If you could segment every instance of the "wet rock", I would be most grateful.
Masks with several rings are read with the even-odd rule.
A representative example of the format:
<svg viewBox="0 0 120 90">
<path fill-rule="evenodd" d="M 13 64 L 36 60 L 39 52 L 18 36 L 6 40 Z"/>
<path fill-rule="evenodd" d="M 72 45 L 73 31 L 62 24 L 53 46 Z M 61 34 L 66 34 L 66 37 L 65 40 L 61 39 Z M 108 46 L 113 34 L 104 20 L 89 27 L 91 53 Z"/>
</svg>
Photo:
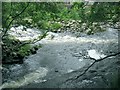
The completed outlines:
<svg viewBox="0 0 120 90">
<path fill-rule="evenodd" d="M 88 35 L 92 34 L 92 30 L 91 29 L 87 29 L 86 31 L 87 35 Z"/>
<path fill-rule="evenodd" d="M 16 52 L 12 52 L 12 57 L 18 56 L 17 55 L 17 53 Z"/>
<path fill-rule="evenodd" d="M 55 72 L 60 72 L 57 70 L 55 70 Z"/>
<path fill-rule="evenodd" d="M 23 60 L 24 56 L 22 56 L 22 55 L 18 53 L 17 56 L 17 58 Z"/>
<path fill-rule="evenodd" d="M 33 48 L 36 50 L 40 49 L 36 46 Z"/>
<path fill-rule="evenodd" d="M 45 37 L 48 39 L 52 40 L 55 36 L 51 34 L 49 34 Z"/>
<path fill-rule="evenodd" d="M 94 73 L 98 71 L 96 70 L 89 70 L 90 73 Z"/>
<path fill-rule="evenodd" d="M 30 49 L 31 54 L 36 54 L 37 53 L 35 49 L 33 48 L 34 49 Z"/>
</svg>

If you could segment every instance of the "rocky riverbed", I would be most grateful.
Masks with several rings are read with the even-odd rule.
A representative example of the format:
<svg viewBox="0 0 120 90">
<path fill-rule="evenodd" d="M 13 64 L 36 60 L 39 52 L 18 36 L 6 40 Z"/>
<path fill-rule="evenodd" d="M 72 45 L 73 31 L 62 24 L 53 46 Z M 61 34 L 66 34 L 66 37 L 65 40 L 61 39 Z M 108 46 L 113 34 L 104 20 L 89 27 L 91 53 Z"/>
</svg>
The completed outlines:
<svg viewBox="0 0 120 90">
<path fill-rule="evenodd" d="M 37 52 L 37 54 L 29 56 L 27 59 L 25 59 L 23 64 L 10 65 L 5 68 L 3 68 L 3 80 L 4 82 L 1 88 L 17 88 L 22 87 L 23 89 L 26 88 L 105 88 L 115 87 L 119 85 L 117 85 L 119 65 L 120 64 L 118 55 L 109 57 L 104 59 L 104 60 L 97 62 L 81 76 L 79 78 L 79 75 L 85 71 L 94 61 L 94 59 L 99 59 L 115 53 L 118 53 L 118 34 L 119 30 L 114 29 L 110 28 L 107 28 L 107 30 L 103 32 L 99 32 L 94 34 L 95 35 L 87 35 L 83 33 L 79 34 L 79 36 L 77 36 L 68 32 L 62 33 L 56 33 L 48 32 L 48 36 L 35 44 L 38 45 L 38 44 L 42 44 L 42 48 L 40 48 Z"/>
</svg>

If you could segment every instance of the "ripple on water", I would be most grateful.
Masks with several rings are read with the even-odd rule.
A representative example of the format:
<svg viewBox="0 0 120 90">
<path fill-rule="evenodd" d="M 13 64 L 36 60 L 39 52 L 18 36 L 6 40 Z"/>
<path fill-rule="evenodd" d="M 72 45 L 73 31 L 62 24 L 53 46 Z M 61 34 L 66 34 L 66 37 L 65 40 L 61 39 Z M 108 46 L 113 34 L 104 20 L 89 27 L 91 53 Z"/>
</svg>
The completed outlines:
<svg viewBox="0 0 120 90">
<path fill-rule="evenodd" d="M 0 90 L 2 88 L 18 88 L 18 87 L 26 85 L 33 82 L 44 82 L 47 80 L 42 80 L 43 77 L 45 77 L 48 71 L 48 69 L 46 68 L 40 67 L 35 71 L 25 75 L 23 78 L 20 78 L 16 81 L 10 81 L 9 83 L 7 82 L 2 84 L 4 85 L 0 86 Z"/>
<path fill-rule="evenodd" d="M 105 45 L 110 43 L 111 42 L 116 42 L 118 39 L 115 38 L 118 36 L 116 35 L 113 35 L 113 32 L 109 31 L 109 35 L 106 31 L 106 33 L 101 32 L 101 34 L 94 35 L 83 37 L 78 37 L 78 38 L 66 35 L 67 36 L 58 36 L 57 34 L 53 40 L 42 39 L 40 43 L 44 44 L 44 47 L 40 49 L 36 55 L 31 55 L 24 63 L 21 68 L 21 65 L 13 66 L 11 67 L 11 71 L 15 71 L 10 73 L 10 74 L 15 73 L 13 74 L 18 74 L 23 75 L 20 73 L 22 73 L 26 74 L 21 77 L 23 78 L 17 77 L 20 78 L 16 81 L 13 81 L 13 80 L 8 83 L 9 82 L 4 83 L 0 88 L 3 87 L 18 87 L 23 86 L 32 82 L 38 83 L 39 82 L 44 82 L 47 80 L 43 80 L 41 79 L 47 75 L 45 74 L 48 74 L 48 68 L 39 67 L 42 65 L 40 64 L 45 64 L 45 66 L 49 66 L 50 67 L 49 69 L 52 69 L 56 67 L 56 68 L 60 69 L 59 72 L 63 72 L 64 73 L 68 72 L 72 72 L 72 71 L 80 68 L 86 65 L 87 60 L 83 60 L 81 57 L 86 55 L 85 52 L 81 52 L 82 55 L 81 55 L 79 59 L 77 54 L 77 58 L 72 56 L 70 53 L 73 52 L 71 53 L 75 54 L 75 52 L 79 54 L 78 52 L 82 50 L 84 47 L 84 51 L 88 50 L 89 49 L 88 53 L 90 57 L 98 59 L 102 57 L 104 57 L 104 55 L 97 52 L 96 50 L 98 49 L 96 45 L 99 44 L 98 46 L 102 45 L 102 47 L 106 47 L 105 46 L 103 46 L 103 42 Z M 84 80 L 83 83 L 89 82 Z M 25 69 L 26 71 L 27 72 L 23 72 Z M 53 73 L 52 76 L 56 74 L 54 73 Z M 93 47 L 94 45 L 94 49 L 93 51 Z M 78 50 L 75 48 L 79 48 Z M 19 70 L 24 70 L 22 71 Z M 91 47 L 91 51 L 90 49 Z M 112 38 L 109 38 L 110 37 Z M 92 43 L 94 44 L 91 44 Z"/>
</svg>

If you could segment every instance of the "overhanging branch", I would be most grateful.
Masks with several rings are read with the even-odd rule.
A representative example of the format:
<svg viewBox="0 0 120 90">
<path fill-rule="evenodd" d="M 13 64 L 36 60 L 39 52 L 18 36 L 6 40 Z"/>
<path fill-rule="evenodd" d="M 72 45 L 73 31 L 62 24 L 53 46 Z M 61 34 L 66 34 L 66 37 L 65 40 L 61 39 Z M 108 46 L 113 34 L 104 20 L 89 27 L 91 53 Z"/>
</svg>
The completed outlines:
<svg viewBox="0 0 120 90">
<path fill-rule="evenodd" d="M 18 15 L 17 13 L 16 17 L 15 15 L 8 25 L 2 37 L 3 38 L 6 34 L 10 26 L 14 20 L 18 17 L 26 10 L 29 5 L 29 1 L 27 5 Z"/>
<path fill-rule="evenodd" d="M 36 40 L 35 38 L 33 41 L 32 41 L 20 44 L 21 45 L 17 47 L 21 47 L 27 44 L 33 44 L 41 40 L 46 37 L 48 31 L 46 31 L 43 35 L 39 37 L 40 38 Z"/>
<path fill-rule="evenodd" d="M 86 68 L 83 73 L 80 74 L 75 77 L 67 79 L 65 82 L 72 80 L 75 80 L 84 75 L 94 64 L 103 60 L 110 57 L 119 55 L 120 53 L 119 51 L 118 53 L 112 54 L 107 56 L 103 58 L 98 59 L 90 58 L 91 59 L 95 60 L 94 61 L 91 65 Z"/>
</svg>

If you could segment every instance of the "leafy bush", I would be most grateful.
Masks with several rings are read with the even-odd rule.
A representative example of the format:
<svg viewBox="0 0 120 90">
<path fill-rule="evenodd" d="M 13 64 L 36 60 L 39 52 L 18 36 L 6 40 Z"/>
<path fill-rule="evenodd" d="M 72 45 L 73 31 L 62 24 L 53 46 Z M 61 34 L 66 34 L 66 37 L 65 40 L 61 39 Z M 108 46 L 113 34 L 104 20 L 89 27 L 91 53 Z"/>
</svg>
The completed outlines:
<svg viewBox="0 0 120 90">
<path fill-rule="evenodd" d="M 25 56 L 29 54 L 30 53 L 29 49 L 30 51 L 31 47 L 29 44 L 27 44 L 21 47 L 20 48 L 18 52 L 20 55 L 24 57 Z"/>
<path fill-rule="evenodd" d="M 62 26 L 62 24 L 58 23 L 54 23 L 50 25 L 50 27 L 52 30 L 61 28 Z"/>
</svg>

